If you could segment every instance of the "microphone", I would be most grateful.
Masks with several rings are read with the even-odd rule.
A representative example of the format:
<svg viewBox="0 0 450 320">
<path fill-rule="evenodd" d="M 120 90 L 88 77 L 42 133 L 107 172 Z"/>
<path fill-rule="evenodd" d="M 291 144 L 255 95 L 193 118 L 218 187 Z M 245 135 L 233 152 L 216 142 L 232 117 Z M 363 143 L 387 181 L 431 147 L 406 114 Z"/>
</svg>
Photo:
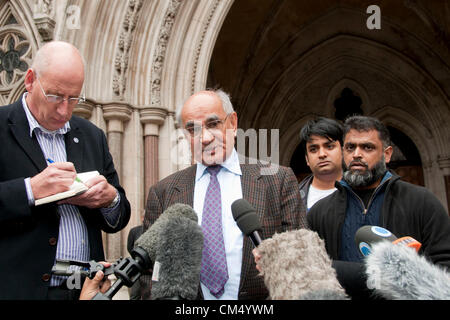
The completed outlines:
<svg viewBox="0 0 450 320">
<path fill-rule="evenodd" d="M 275 234 L 272 238 L 262 241 L 258 247 L 261 257 L 258 263 L 262 270 L 261 274 L 264 278 L 265 284 L 269 291 L 270 298 L 275 300 L 349 300 L 349 299 L 336 277 L 336 272 L 332 266 L 332 262 L 325 249 L 324 241 L 320 239 L 317 233 L 313 231 L 305 229 L 296 230 Z"/>
<path fill-rule="evenodd" d="M 378 226 L 374 226 L 366 225 L 358 229 L 355 235 L 355 242 L 363 256 L 367 256 L 371 253 L 371 249 L 372 245 L 381 241 L 386 240 L 395 244 L 402 244 L 408 247 L 414 248 L 418 252 L 421 247 L 421 243 L 409 236 L 398 238 L 386 229 Z"/>
<path fill-rule="evenodd" d="M 198 217 L 195 211 L 188 205 L 180 203 L 176 203 L 168 207 L 158 218 L 147 231 L 138 238 L 135 243 L 135 247 L 140 247 L 144 249 L 149 255 L 151 261 L 155 261 L 156 253 L 156 248 L 159 241 L 159 238 L 162 232 L 166 232 L 168 230 L 164 230 L 164 224 L 169 220 L 175 218 L 184 217 L 198 223 Z"/>
<path fill-rule="evenodd" d="M 450 300 L 450 274 L 440 267 L 431 263 L 423 256 L 418 255 L 413 248 L 405 246 L 397 246 L 387 242 L 379 242 L 372 245 L 372 253 L 365 258 L 365 262 L 367 278 L 367 284 L 378 294 L 387 299 L 402 300 Z"/>
<path fill-rule="evenodd" d="M 92 300 L 111 300 L 112 298 L 120 289 L 124 285 L 130 288 L 151 265 L 151 261 L 147 252 L 142 247 L 136 247 L 131 251 L 131 256 L 124 259 L 120 259 L 112 266 L 105 270 L 105 276 L 113 272 L 117 279 L 105 293 L 98 292 Z"/>
<path fill-rule="evenodd" d="M 201 228 L 198 223 L 184 216 L 174 216 L 170 219 L 167 219 L 162 222 L 160 227 L 159 238 L 155 249 L 156 253 L 155 263 L 153 269 L 151 294 L 151 298 L 155 300 L 195 300 L 198 295 L 198 291 L 200 283 L 200 277 L 203 243 L 203 234 Z M 190 210 L 195 213 L 193 209 Z"/>
<path fill-rule="evenodd" d="M 243 199 L 238 199 L 232 203 L 231 208 L 233 217 L 237 224 L 239 228 L 244 234 L 250 238 L 256 248 L 263 241 L 258 231 L 262 231 L 262 227 L 259 220 L 255 210 L 251 204 L 247 200 Z"/>
<path fill-rule="evenodd" d="M 197 215 L 191 207 L 184 204 L 178 203 L 167 208 L 149 229 L 145 232 L 136 240 L 134 248 L 131 253 L 131 258 L 120 259 L 112 266 L 112 270 L 105 271 L 105 274 L 113 273 L 119 279 L 103 294 L 99 292 L 92 300 L 110 300 L 120 289 L 124 285 L 130 287 L 139 279 L 142 274 L 152 266 L 152 261 L 155 261 L 159 239 L 161 234 L 165 232 L 172 232 L 165 227 L 166 222 L 172 219 L 183 218 L 192 221 L 197 225 Z"/>
</svg>

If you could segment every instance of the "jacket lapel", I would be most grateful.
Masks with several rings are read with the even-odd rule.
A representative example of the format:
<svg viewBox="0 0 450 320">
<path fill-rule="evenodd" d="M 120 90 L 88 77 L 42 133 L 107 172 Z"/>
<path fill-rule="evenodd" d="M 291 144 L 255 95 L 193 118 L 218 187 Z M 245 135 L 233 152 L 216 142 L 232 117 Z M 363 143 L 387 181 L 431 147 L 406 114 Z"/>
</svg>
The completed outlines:
<svg viewBox="0 0 450 320">
<path fill-rule="evenodd" d="M 18 100 L 14 105 L 9 117 L 9 126 L 12 133 L 18 144 L 23 150 L 27 155 L 39 172 L 43 171 L 47 166 L 46 160 L 34 133 L 30 138 L 30 128 L 24 109 L 23 111 L 22 100 Z"/>
<path fill-rule="evenodd" d="M 242 186 L 243 198 L 247 200 L 255 209 L 260 221 L 262 221 L 265 210 L 265 201 L 261 197 L 264 193 L 264 188 L 258 180 L 261 178 L 260 169 L 258 165 L 251 165 L 241 164 L 242 176 Z M 240 288 L 239 291 L 241 291 L 245 279 L 253 263 L 253 256 L 252 251 L 254 246 L 249 237 L 244 236 L 243 251 L 241 274 Z"/>
<path fill-rule="evenodd" d="M 83 153 L 85 141 L 84 140 L 83 134 L 73 117 L 70 121 L 70 125 L 71 129 L 65 135 L 65 141 L 67 157 L 67 161 L 73 163 L 77 172 L 81 172 L 85 171 L 83 167 L 83 161 L 84 155 Z"/>
<path fill-rule="evenodd" d="M 186 169 L 186 174 L 180 174 L 178 179 L 175 183 L 174 187 L 171 189 L 171 193 L 169 197 L 169 202 L 167 207 L 173 204 L 178 203 L 183 203 L 189 205 L 193 208 L 193 200 L 195 184 L 196 164 Z"/>
</svg>

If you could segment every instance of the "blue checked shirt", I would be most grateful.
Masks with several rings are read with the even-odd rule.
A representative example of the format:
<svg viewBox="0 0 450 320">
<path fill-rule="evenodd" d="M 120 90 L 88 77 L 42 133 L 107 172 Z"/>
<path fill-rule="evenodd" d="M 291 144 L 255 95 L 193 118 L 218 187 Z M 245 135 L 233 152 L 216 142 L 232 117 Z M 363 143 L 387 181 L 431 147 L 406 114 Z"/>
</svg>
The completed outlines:
<svg viewBox="0 0 450 320">
<path fill-rule="evenodd" d="M 86 262 L 90 260 L 89 244 L 87 228 L 77 206 L 66 204 L 58 205 L 58 213 L 60 217 L 59 234 L 55 259 L 62 260 L 71 260 L 75 261 Z M 69 121 L 61 128 L 55 131 L 48 131 L 40 125 L 31 113 L 27 105 L 25 100 L 27 93 L 25 93 L 22 99 L 22 103 L 30 126 L 30 138 L 34 132 L 46 159 L 49 158 L 56 162 L 67 162 L 67 157 L 64 136 L 70 129 Z M 110 209 L 102 208 L 101 210 L 107 222 L 113 227 L 117 224 L 119 216 L 119 202 L 115 207 Z M 35 200 L 31 189 L 30 178 L 26 178 L 25 183 L 30 206 L 33 206 Z M 59 276 L 52 276 L 50 282 L 50 286 L 58 286 L 68 277 Z"/>
</svg>

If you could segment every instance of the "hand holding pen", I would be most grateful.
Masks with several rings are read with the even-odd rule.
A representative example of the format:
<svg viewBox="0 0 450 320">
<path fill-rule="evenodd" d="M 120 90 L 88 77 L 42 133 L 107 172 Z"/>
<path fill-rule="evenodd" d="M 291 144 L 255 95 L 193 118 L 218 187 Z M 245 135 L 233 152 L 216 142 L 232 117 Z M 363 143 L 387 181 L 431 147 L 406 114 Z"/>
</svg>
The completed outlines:
<svg viewBox="0 0 450 320">
<path fill-rule="evenodd" d="M 30 179 L 31 187 L 33 194 L 35 200 L 58 193 L 63 192 L 69 190 L 69 188 L 73 183 L 76 178 L 77 173 L 74 166 L 72 162 L 55 162 L 51 159 L 46 159 L 50 164 L 41 172 Z M 52 162 L 48 161 L 51 160 Z"/>
<path fill-rule="evenodd" d="M 51 164 L 56 163 L 50 158 L 45 159 Z M 84 183 L 77 177 L 79 176 L 75 176 L 75 181 L 82 183 Z"/>
</svg>

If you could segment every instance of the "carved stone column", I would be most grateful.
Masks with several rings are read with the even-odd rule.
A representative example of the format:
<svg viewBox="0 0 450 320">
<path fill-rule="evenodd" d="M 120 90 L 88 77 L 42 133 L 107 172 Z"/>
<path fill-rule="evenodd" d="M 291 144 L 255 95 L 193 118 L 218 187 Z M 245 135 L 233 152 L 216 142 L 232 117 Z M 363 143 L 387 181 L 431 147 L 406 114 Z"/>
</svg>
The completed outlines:
<svg viewBox="0 0 450 320">
<path fill-rule="evenodd" d="M 103 105 L 103 112 L 104 118 L 107 122 L 107 133 L 109 150 L 113 158 L 114 164 L 120 180 L 122 180 L 122 167 L 123 141 L 124 123 L 130 120 L 132 112 L 131 108 L 129 105 L 121 103 L 112 103 Z M 122 232 L 118 232 L 114 234 L 107 234 L 105 246 L 106 257 L 109 261 L 118 259 L 121 256 L 123 256 L 124 250 L 122 250 Z"/>
<path fill-rule="evenodd" d="M 85 119 L 89 120 L 91 117 L 93 113 L 96 103 L 89 100 L 86 100 L 86 101 L 75 106 L 73 113 L 74 114 Z"/>
<path fill-rule="evenodd" d="M 158 154 L 159 138 L 159 128 L 164 122 L 168 112 L 164 109 L 158 108 L 148 108 L 141 110 L 140 115 L 141 122 L 144 126 L 144 167 L 145 177 L 144 184 L 145 188 L 144 193 L 146 197 L 148 190 L 154 183 L 158 182 L 159 176 Z"/>
</svg>

